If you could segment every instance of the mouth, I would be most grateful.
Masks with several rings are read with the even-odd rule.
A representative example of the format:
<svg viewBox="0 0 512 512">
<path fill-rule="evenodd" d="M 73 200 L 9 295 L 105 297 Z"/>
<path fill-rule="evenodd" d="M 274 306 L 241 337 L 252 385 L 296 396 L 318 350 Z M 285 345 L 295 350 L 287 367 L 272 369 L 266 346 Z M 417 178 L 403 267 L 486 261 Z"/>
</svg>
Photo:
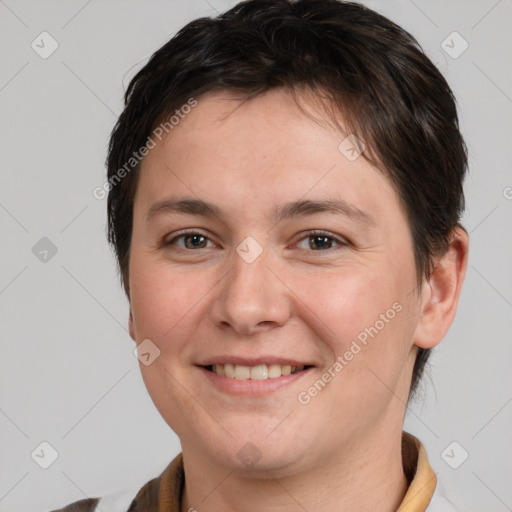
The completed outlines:
<svg viewBox="0 0 512 512">
<path fill-rule="evenodd" d="M 223 364 L 210 364 L 202 367 L 206 370 L 215 374 L 232 379 L 243 381 L 248 380 L 258 380 L 277 379 L 281 377 L 307 371 L 312 365 L 269 364 L 260 364 L 253 366 L 248 366 L 244 365 L 227 363 Z"/>
<path fill-rule="evenodd" d="M 195 364 L 207 380 L 211 388 L 222 393 L 234 396 L 255 397 L 263 397 L 284 390 L 290 386 L 297 386 L 298 381 L 302 381 L 317 367 L 310 361 L 293 359 L 276 355 L 262 354 L 249 356 L 228 354 L 206 358 Z"/>
</svg>

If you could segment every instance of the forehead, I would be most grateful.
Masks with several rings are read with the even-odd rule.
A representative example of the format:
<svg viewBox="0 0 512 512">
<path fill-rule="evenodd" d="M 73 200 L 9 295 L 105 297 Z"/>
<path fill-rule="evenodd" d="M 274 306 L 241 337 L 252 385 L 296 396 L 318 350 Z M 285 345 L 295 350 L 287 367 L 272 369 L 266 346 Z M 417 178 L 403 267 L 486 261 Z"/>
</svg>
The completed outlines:
<svg viewBox="0 0 512 512">
<path fill-rule="evenodd" d="M 211 91 L 199 97 L 197 101 L 197 105 L 185 115 L 181 115 L 179 125 L 174 126 L 164 141 L 171 143 L 171 139 L 177 136 L 181 141 L 186 140 L 191 143 L 197 142 L 204 143 L 214 139 L 221 139 L 228 134 L 235 138 L 224 141 L 223 147 L 231 142 L 231 150 L 235 149 L 234 144 L 236 140 L 243 139 L 247 148 L 257 149 L 255 142 L 265 142 L 264 151 L 270 151 L 273 141 L 283 149 L 306 136 L 312 137 L 314 129 L 324 131 L 323 136 L 336 130 L 338 136 L 345 135 L 342 117 L 337 118 L 337 127 L 322 111 L 328 108 L 324 99 L 311 91 L 295 92 L 282 88 L 275 88 L 249 99 L 245 98 L 243 94 L 227 90 Z M 248 135 L 255 141 L 254 145 L 249 145 Z M 196 138 L 200 133 L 202 140 Z"/>
<path fill-rule="evenodd" d="M 352 159 L 346 151 L 346 140 L 349 134 L 327 122 L 319 109 L 319 103 L 310 95 L 300 97 L 301 111 L 291 93 L 281 89 L 275 89 L 244 102 L 238 94 L 227 91 L 218 91 L 206 94 L 197 99 L 197 103 L 145 158 L 142 164 L 136 200 L 136 204 L 142 202 L 146 205 L 165 198 L 170 194 L 207 198 L 211 202 L 228 202 L 243 209 L 248 202 L 269 208 L 285 201 L 294 201 L 313 195 L 317 198 L 336 195 L 362 209 L 388 202 L 399 208 L 397 197 L 387 178 L 362 156 Z"/>
</svg>

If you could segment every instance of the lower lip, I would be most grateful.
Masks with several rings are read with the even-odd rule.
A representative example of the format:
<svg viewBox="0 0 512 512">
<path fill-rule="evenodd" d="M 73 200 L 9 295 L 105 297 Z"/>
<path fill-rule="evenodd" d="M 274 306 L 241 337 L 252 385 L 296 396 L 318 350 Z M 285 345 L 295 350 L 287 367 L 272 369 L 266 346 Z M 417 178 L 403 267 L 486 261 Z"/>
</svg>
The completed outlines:
<svg viewBox="0 0 512 512">
<path fill-rule="evenodd" d="M 256 380 L 250 379 L 244 380 L 240 380 L 223 376 L 208 370 L 203 367 L 198 367 L 202 372 L 217 389 L 229 393 L 237 395 L 247 395 L 254 396 L 268 394 L 276 391 L 297 381 L 310 372 L 313 368 L 312 367 L 292 374 L 282 376 L 277 378 Z"/>
</svg>

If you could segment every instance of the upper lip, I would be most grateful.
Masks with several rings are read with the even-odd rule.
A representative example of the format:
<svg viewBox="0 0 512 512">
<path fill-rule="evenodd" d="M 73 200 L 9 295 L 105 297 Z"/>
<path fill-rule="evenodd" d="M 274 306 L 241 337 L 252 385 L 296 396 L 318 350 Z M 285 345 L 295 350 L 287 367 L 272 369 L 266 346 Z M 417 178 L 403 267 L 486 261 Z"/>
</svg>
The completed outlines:
<svg viewBox="0 0 512 512">
<path fill-rule="evenodd" d="M 197 364 L 200 366 L 208 366 L 216 364 L 228 364 L 248 366 L 256 366 L 266 364 L 274 364 L 296 366 L 313 366 L 310 362 L 299 361 L 283 357 L 271 356 L 262 356 L 254 358 L 250 358 L 230 355 L 223 355 L 209 358 Z"/>
</svg>

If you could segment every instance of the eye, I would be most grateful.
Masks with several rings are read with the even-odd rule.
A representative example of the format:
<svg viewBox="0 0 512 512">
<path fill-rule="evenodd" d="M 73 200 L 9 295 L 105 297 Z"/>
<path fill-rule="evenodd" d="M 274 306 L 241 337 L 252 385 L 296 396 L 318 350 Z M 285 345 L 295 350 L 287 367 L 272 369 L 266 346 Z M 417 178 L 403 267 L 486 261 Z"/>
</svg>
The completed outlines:
<svg viewBox="0 0 512 512">
<path fill-rule="evenodd" d="M 319 231 L 312 231 L 302 238 L 294 245 L 301 249 L 325 252 L 334 248 L 348 245 L 348 243 L 328 233 Z M 168 241 L 163 242 L 165 246 L 174 246 L 181 250 L 192 250 L 203 249 L 216 246 L 207 236 L 199 232 L 193 231 L 189 231 L 180 234 Z M 211 245 L 207 246 L 209 242 Z"/>
<path fill-rule="evenodd" d="M 186 250 L 202 249 L 207 248 L 208 242 L 212 243 L 210 239 L 201 233 L 192 231 L 191 231 L 180 234 L 169 241 L 166 241 L 163 245 L 168 246 L 173 245 L 178 247 L 179 249 Z"/>
<path fill-rule="evenodd" d="M 349 244 L 325 232 L 320 232 L 314 231 L 309 233 L 298 242 L 296 246 L 302 249 L 310 249 L 314 251 L 326 251 L 335 248 L 335 246 L 345 246 Z M 307 246 L 308 247 L 304 247 L 304 242 L 306 242 Z M 303 244 L 302 248 L 299 246 Z"/>
</svg>

